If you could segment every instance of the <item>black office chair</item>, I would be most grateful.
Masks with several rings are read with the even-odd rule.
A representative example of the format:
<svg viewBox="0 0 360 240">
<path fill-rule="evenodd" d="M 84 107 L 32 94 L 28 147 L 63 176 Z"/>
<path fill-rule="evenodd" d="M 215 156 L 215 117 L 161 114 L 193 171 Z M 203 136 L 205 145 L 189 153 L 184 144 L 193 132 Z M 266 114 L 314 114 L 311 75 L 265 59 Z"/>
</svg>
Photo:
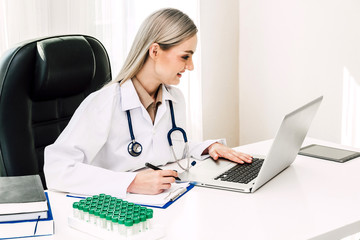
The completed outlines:
<svg viewBox="0 0 360 240">
<path fill-rule="evenodd" d="M 81 35 L 69 35 L 37 39 L 25 42 L 5 53 L 0 61 L 0 176 L 15 176 L 39 174 L 46 190 L 46 184 L 43 171 L 44 157 L 44 148 L 48 145 L 53 143 L 68 123 L 74 112 L 87 95 L 100 88 L 107 82 L 111 80 L 111 70 L 108 55 L 103 45 L 93 37 Z"/>
</svg>

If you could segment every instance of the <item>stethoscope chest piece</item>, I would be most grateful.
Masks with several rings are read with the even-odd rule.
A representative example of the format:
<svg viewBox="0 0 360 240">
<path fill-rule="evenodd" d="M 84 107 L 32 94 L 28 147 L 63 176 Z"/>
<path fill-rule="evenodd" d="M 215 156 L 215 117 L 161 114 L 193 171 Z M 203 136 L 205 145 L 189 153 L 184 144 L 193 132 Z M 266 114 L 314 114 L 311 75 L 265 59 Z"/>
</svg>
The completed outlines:
<svg viewBox="0 0 360 240">
<path fill-rule="evenodd" d="M 136 157 L 140 155 L 142 151 L 142 145 L 139 143 L 135 141 L 131 141 L 128 146 L 128 151 L 131 156 Z"/>
</svg>

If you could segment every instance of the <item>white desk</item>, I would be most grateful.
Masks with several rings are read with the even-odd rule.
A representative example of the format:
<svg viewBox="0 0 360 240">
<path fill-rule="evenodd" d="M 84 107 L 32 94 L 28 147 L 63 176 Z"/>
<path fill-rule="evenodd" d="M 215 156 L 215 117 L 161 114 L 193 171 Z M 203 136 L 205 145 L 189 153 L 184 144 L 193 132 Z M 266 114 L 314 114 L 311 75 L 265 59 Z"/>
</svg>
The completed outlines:
<svg viewBox="0 0 360 240">
<path fill-rule="evenodd" d="M 309 239 L 338 239 L 360 231 L 360 158 L 344 163 L 337 163 L 303 156 L 299 156 L 291 166 L 254 193 L 249 194 L 225 191 L 199 187 L 194 188 L 167 209 L 154 209 L 154 221 L 166 226 L 166 239 Z M 67 226 L 67 217 L 72 211 L 72 202 L 78 199 L 66 198 L 64 193 L 49 192 L 55 223 L 56 234 L 48 239 L 84 239 L 88 240 L 95 239 L 88 235 L 77 231 Z M 249 153 L 266 155 L 271 144 L 271 140 L 239 147 L 237 150 Z M 304 145 L 315 143 L 325 144 L 329 146 L 340 146 L 338 145 L 312 139 L 306 139 Z M 360 150 L 347 148 L 353 150 Z"/>
</svg>

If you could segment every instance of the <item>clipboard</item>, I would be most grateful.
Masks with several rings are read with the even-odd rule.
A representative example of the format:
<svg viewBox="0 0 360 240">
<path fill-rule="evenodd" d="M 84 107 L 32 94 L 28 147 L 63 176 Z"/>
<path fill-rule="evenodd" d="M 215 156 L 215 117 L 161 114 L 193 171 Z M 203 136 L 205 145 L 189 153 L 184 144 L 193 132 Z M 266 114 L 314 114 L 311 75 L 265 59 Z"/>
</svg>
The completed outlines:
<svg viewBox="0 0 360 240">
<path fill-rule="evenodd" d="M 166 209 L 168 207 L 184 195 L 194 187 L 196 185 L 190 184 L 185 188 L 187 189 L 183 192 L 180 192 L 175 198 L 171 199 L 166 203 L 164 204 L 166 205 L 160 206 L 154 205 L 138 204 L 142 206 L 155 208 Z"/>
</svg>

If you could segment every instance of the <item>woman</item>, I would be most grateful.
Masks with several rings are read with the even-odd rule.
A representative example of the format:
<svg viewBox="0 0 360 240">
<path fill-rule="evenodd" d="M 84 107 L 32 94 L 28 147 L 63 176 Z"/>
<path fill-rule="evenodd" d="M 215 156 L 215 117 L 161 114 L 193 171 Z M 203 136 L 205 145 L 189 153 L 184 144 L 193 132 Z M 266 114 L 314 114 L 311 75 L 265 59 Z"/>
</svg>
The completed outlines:
<svg viewBox="0 0 360 240">
<path fill-rule="evenodd" d="M 124 197 L 127 192 L 147 194 L 157 194 L 169 188 L 178 175 L 176 171 L 168 170 L 142 170 L 138 172 L 133 171 L 143 168 L 147 161 L 155 165 L 162 165 L 176 160 L 173 155 L 167 139 L 168 131 L 173 127 L 172 120 L 178 127 L 185 128 L 185 101 L 183 96 L 177 88 L 169 86 L 178 84 L 183 73 L 194 69 L 192 57 L 196 49 L 197 41 L 197 28 L 189 17 L 177 9 L 162 9 L 149 16 L 142 25 L 135 39 L 130 52 L 117 78 L 98 91 L 94 92 L 85 99 L 76 111 L 68 125 L 56 141 L 45 149 L 45 159 L 44 170 L 48 188 L 57 190 L 90 195 L 102 192 L 119 197 Z M 222 157 L 240 163 L 251 162 L 251 156 L 237 152 L 225 146 L 219 141 L 210 140 L 199 144 L 191 143 L 187 154 L 194 158 L 201 159 L 209 155 L 215 159 Z M 172 137 L 175 149 L 177 153 L 182 151 L 180 145 L 184 142 L 182 134 L 175 131 Z M 171 116 L 171 104 L 175 116 Z M 140 143 L 142 147 L 133 143 Z"/>
</svg>

